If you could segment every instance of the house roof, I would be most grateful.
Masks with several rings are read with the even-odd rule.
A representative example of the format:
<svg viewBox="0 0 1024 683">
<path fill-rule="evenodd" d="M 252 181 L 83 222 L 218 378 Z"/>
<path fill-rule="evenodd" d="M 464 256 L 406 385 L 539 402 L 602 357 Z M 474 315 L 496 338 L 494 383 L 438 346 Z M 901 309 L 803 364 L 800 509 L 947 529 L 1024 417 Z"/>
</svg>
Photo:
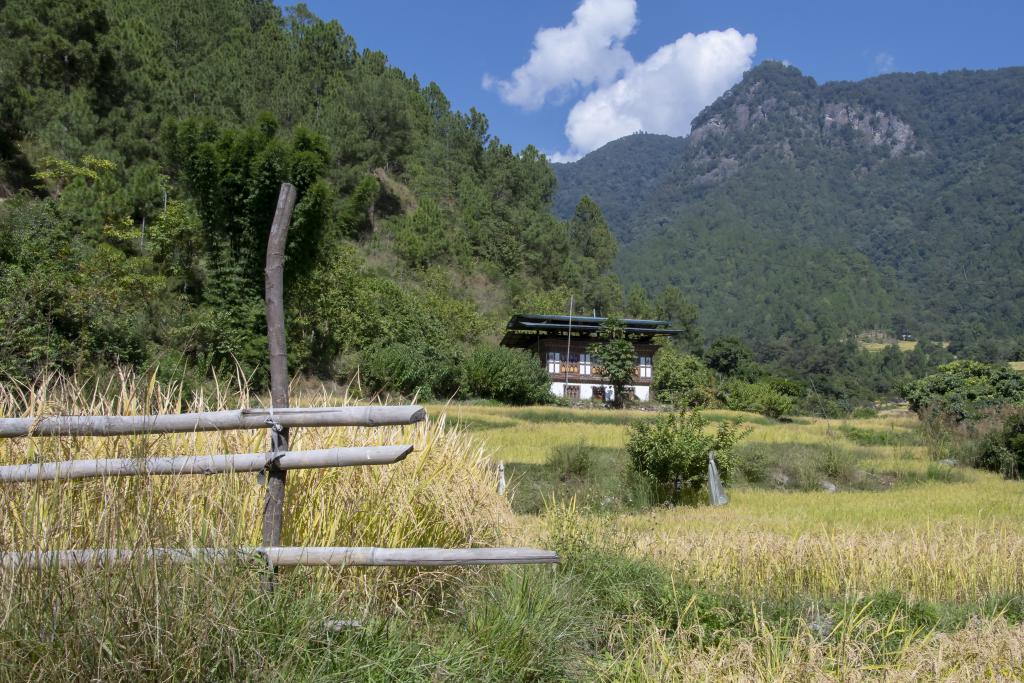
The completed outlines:
<svg viewBox="0 0 1024 683">
<path fill-rule="evenodd" d="M 505 346 L 523 347 L 534 343 L 538 336 L 568 336 L 571 332 L 572 336 L 595 336 L 608 317 L 535 314 L 520 314 L 512 317 L 506 326 L 506 333 L 501 343 Z M 624 332 L 639 340 L 645 340 L 657 335 L 678 335 L 682 330 L 668 328 L 671 322 L 663 320 L 637 319 L 623 319 Z"/>
</svg>

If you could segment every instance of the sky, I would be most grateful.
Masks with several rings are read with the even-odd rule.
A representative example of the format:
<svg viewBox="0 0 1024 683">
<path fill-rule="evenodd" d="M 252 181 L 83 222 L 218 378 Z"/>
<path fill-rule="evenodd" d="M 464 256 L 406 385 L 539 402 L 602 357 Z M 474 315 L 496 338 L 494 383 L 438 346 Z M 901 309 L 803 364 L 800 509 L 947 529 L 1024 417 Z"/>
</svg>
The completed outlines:
<svg viewBox="0 0 1024 683">
<path fill-rule="evenodd" d="M 788 62 L 819 82 L 862 79 L 889 72 L 982 69 L 1024 65 L 1024 0 L 771 0 L 515 0 L 313 0 L 306 3 L 322 19 L 337 19 L 360 47 L 384 51 L 392 64 L 428 83 L 436 80 L 457 110 L 475 107 L 489 117 L 491 132 L 518 151 L 531 143 L 555 160 L 570 160 L 636 130 L 686 136 L 693 117 L 741 78 L 744 71 L 766 59 Z"/>
</svg>

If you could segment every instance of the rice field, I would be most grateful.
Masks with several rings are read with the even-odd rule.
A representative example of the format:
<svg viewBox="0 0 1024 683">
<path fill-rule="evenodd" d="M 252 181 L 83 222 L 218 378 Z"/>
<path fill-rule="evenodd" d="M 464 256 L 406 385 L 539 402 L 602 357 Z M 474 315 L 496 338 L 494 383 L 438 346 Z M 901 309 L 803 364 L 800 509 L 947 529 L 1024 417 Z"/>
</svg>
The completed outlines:
<svg viewBox="0 0 1024 683">
<path fill-rule="evenodd" d="M 1024 484 L 970 468 L 933 462 L 915 416 L 899 411 L 872 419 L 834 420 L 803 418 L 780 424 L 755 415 L 710 410 L 712 420 L 739 419 L 751 428 L 740 449 L 747 457 L 760 452 L 771 453 L 776 467 L 796 460 L 822 457 L 825 467 L 815 472 L 849 470 L 851 486 L 839 485 L 837 492 L 740 483 L 729 488 L 730 502 L 726 507 L 685 506 L 603 511 L 597 506 L 582 512 L 567 502 L 584 538 L 595 539 L 624 555 L 657 565 L 684 584 L 743 600 L 755 611 L 796 601 L 804 605 L 799 627 L 783 636 L 767 624 L 761 632 L 702 649 L 693 647 L 694 636 L 664 631 L 650 631 L 640 652 L 615 676 L 638 680 L 685 680 L 722 676 L 746 680 L 870 679 L 882 673 L 886 680 L 964 680 L 978 678 L 1013 680 L 1024 676 L 1024 640 L 1020 609 L 1024 588 L 1024 537 L 1019 530 L 1024 514 Z M 623 460 L 627 424 L 646 413 L 554 408 L 515 409 L 479 406 L 448 406 L 449 419 L 468 428 L 512 471 L 526 471 L 518 487 L 529 488 L 529 475 L 542 467 L 553 450 L 581 442 L 595 453 L 610 453 Z M 849 614 L 839 621 L 856 632 L 846 653 L 828 652 L 813 632 L 815 605 L 869 604 L 881 597 L 961 615 L 961 621 L 936 630 L 908 631 L 896 657 L 870 665 L 853 654 L 861 646 L 869 650 L 867 631 L 885 629 L 886 625 Z M 543 517 L 524 514 L 518 518 L 528 534 L 545 524 Z M 866 490 L 855 485 L 859 478 L 877 483 Z M 981 631 L 991 636 L 989 645 L 978 645 Z"/>
<path fill-rule="evenodd" d="M 273 594 L 260 589 L 263 566 L 251 564 L 167 566 L 148 562 L 67 570 L 0 572 L 0 680 L 660 680 L 1015 680 L 1024 678 L 1024 547 L 1018 527 L 1024 515 L 1024 485 L 955 464 L 936 462 L 914 416 L 900 411 L 872 419 L 826 421 L 802 416 L 784 424 L 746 413 L 708 411 L 711 421 L 738 420 L 748 427 L 725 507 L 659 505 L 628 465 L 623 448 L 629 424 L 650 412 L 455 404 L 427 406 L 429 422 L 412 427 L 300 430 L 294 447 L 413 443 L 417 452 L 395 466 L 290 473 L 286 503 L 286 544 L 413 546 L 533 545 L 559 550 L 562 566 L 475 569 L 299 569 L 282 573 Z M 256 545 L 263 489 L 251 473 L 210 477 L 144 477 L 0 486 L 0 550 L 124 547 Z M 124 376 L 103 387 L 83 387 L 64 379 L 0 391 L 0 414 L 15 415 L 177 412 L 260 405 L 262 398 L 226 385 L 196 397 Z M 266 434 L 245 431 L 126 438 L 30 438 L 0 442 L 0 464 L 56 459 L 261 451 Z M 305 390 L 297 400 L 306 405 L 339 405 L 348 398 Z M 326 634 L 326 620 L 357 619 L 363 627 Z M 510 486 L 506 496 L 497 494 L 497 463 L 505 463 Z"/>
<path fill-rule="evenodd" d="M 890 484 L 881 490 L 784 490 L 751 486 L 731 487 L 729 506 L 655 508 L 597 517 L 601 534 L 621 537 L 631 553 L 669 567 L 694 582 L 719 586 L 750 598 L 779 597 L 795 591 L 819 597 L 864 595 L 880 591 L 897 591 L 910 598 L 959 603 L 1024 593 L 1024 539 L 1019 525 L 1024 516 L 1024 484 L 986 472 L 933 463 L 917 434 L 917 418 L 909 414 L 845 421 L 798 418 L 790 423 L 774 423 L 756 415 L 710 411 L 712 420 L 740 419 L 751 428 L 741 447 L 749 450 L 762 444 L 800 458 L 809 446 L 853 456 L 856 466 Z M 514 471 L 517 464 L 539 465 L 553 448 L 580 440 L 598 449 L 622 449 L 629 420 L 644 418 L 643 413 L 541 408 L 524 409 L 454 406 L 447 408 L 448 419 L 469 427 L 485 446 Z"/>
</svg>

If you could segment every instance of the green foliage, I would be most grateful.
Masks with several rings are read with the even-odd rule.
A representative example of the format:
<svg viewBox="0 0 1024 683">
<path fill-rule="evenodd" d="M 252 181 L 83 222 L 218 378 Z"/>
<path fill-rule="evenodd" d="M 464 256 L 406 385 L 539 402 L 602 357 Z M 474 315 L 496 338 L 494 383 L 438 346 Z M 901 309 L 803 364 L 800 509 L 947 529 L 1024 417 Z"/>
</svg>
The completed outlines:
<svg viewBox="0 0 1024 683">
<path fill-rule="evenodd" d="M 429 378 L 396 359 L 427 356 L 429 347 L 445 348 L 444 366 L 492 333 L 515 299 L 544 292 L 574 294 L 579 308 L 608 308 L 621 304 L 622 288 L 609 270 L 616 246 L 595 204 L 583 204 L 574 221 L 559 221 L 549 212 L 555 179 L 545 157 L 531 145 L 517 153 L 490 134 L 484 114 L 455 112 L 439 87 L 406 75 L 379 52 L 361 49 L 336 21 L 323 22 L 302 5 L 284 10 L 267 1 L 212 0 L 199 15 L 183 2 L 137 3 L 118 0 L 43 3 L 13 0 L 0 9 L 0 199 L 23 191 L 32 199 L 6 201 L 2 229 L 19 234 L 2 261 L 0 304 L 28 301 L 6 319 L 0 344 L 10 355 L 1 363 L 19 378 L 52 368 L 167 362 L 202 375 L 213 369 L 242 371 L 258 385 L 265 377 L 266 349 L 262 306 L 265 245 L 281 182 L 292 182 L 300 194 L 288 235 L 285 296 L 290 369 L 346 380 L 370 346 L 402 348 L 374 366 L 394 369 L 395 377 L 374 377 L 379 386 L 405 391 L 424 386 L 442 395 L 458 386 L 449 369 Z M 32 237 L 32 223 L 45 215 L 46 229 Z"/>
<path fill-rule="evenodd" d="M 740 340 L 734 337 L 716 339 L 704 353 L 704 360 L 708 367 L 727 377 L 741 376 L 746 378 L 751 374 L 753 363 L 753 357 L 749 348 Z"/>
<path fill-rule="evenodd" d="M 721 422 L 715 434 L 705 433 L 710 422 L 699 410 L 688 412 L 662 414 L 652 420 L 644 419 L 636 421 L 629 429 L 626 448 L 635 470 L 664 486 L 674 485 L 677 494 L 682 487 L 694 491 L 707 484 L 708 454 L 713 451 L 723 482 L 728 482 L 733 468 L 732 449 L 744 435 L 736 422 Z"/>
<path fill-rule="evenodd" d="M 204 245 L 211 259 L 219 258 L 241 263 L 243 277 L 251 289 L 258 292 L 262 286 L 267 240 L 281 184 L 286 181 L 296 186 L 298 194 L 295 216 L 288 235 L 287 253 L 290 279 L 311 267 L 316 255 L 315 246 L 321 241 L 330 202 L 330 187 L 317 182 L 326 169 L 328 158 L 324 141 L 301 127 L 288 139 L 278 134 L 279 124 L 270 114 L 261 114 L 255 126 L 242 129 L 220 129 L 212 123 L 189 120 L 164 128 L 163 142 L 171 170 L 181 178 L 189 193 L 194 196 L 203 223 Z"/>
<path fill-rule="evenodd" d="M 406 396 L 418 395 L 421 400 L 451 397 L 458 389 L 461 381 L 460 358 L 445 350 L 402 343 L 394 343 L 379 348 L 371 347 L 363 351 L 361 368 L 362 376 L 370 385 L 382 390 L 397 392 Z"/>
<path fill-rule="evenodd" d="M 559 478 L 563 481 L 571 477 L 581 478 L 586 476 L 591 471 L 593 464 L 592 447 L 581 439 L 574 443 L 560 445 L 552 449 L 547 458 L 546 466 L 555 472 Z"/>
<path fill-rule="evenodd" d="M 671 346 L 664 346 L 655 354 L 653 375 L 651 387 L 655 397 L 658 401 L 671 404 L 675 408 L 682 409 L 707 406 L 715 397 L 714 374 L 694 355 L 681 353 Z"/>
<path fill-rule="evenodd" d="M 617 245 L 614 238 L 608 228 L 600 208 L 590 197 L 585 196 L 580 199 L 568 224 L 568 234 L 570 246 L 581 259 L 587 259 L 588 267 L 591 261 L 593 269 L 600 272 L 611 266 L 617 251 Z"/>
<path fill-rule="evenodd" d="M 673 285 L 669 285 L 661 290 L 654 303 L 654 314 L 657 319 L 669 320 L 673 329 L 680 331 L 672 337 L 673 344 L 681 349 L 690 353 L 699 353 L 702 348 L 702 341 L 698 318 L 698 309 L 686 299 L 681 290 Z"/>
<path fill-rule="evenodd" d="M 623 406 L 624 396 L 624 387 L 633 383 L 633 375 L 636 361 L 633 344 L 625 338 L 624 327 L 620 319 L 609 317 L 601 326 L 600 335 L 603 341 L 593 346 L 592 351 L 595 356 L 595 363 L 600 365 L 602 376 L 614 387 L 614 404 L 618 407 Z"/>
<path fill-rule="evenodd" d="M 401 217 L 393 229 L 396 253 L 412 268 L 425 268 L 432 264 L 466 260 L 467 254 L 463 244 L 456 239 L 450 239 L 450 226 L 446 225 L 446 218 L 436 205 L 427 201 L 413 213 Z"/>
<path fill-rule="evenodd" d="M 491 345 L 482 345 L 472 350 L 467 357 L 465 364 L 466 390 L 473 396 L 492 399 L 514 405 L 546 403 L 550 397 L 548 375 L 535 356 L 527 351 Z"/>
<path fill-rule="evenodd" d="M 722 401 L 729 409 L 745 411 L 757 412 L 773 419 L 777 419 L 791 412 L 794 406 L 793 399 L 788 395 L 779 391 L 770 384 L 765 382 L 750 383 L 740 380 L 731 380 L 723 384 L 721 391 Z"/>
<path fill-rule="evenodd" d="M 960 360 L 940 366 L 936 372 L 906 386 L 903 392 L 912 409 L 920 415 L 933 414 L 958 421 L 980 417 L 986 409 L 1004 405 L 1024 402 L 1024 375 L 1014 371 L 1007 367 L 990 365 L 976 361 Z"/>
<path fill-rule="evenodd" d="M 999 472 L 1008 478 L 1021 478 L 1024 473 L 1024 411 L 1016 410 L 1007 415 L 1000 429 L 989 434 L 983 439 L 975 459 L 975 465 L 987 469 Z"/>
</svg>

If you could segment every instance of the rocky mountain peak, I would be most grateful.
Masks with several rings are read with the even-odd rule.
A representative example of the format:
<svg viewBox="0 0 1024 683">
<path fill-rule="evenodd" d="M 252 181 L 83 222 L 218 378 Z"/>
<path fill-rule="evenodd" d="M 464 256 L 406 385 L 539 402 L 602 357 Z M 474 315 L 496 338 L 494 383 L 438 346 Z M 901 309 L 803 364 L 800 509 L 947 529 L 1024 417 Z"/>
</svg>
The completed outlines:
<svg viewBox="0 0 1024 683">
<path fill-rule="evenodd" d="M 728 137 L 748 138 L 752 135 L 762 138 L 770 130 L 772 142 L 768 146 L 788 158 L 792 153 L 794 140 L 811 140 L 830 145 L 838 141 L 862 145 L 869 148 L 887 147 L 889 156 L 898 156 L 917 150 L 917 142 L 913 128 L 896 114 L 852 100 L 847 101 L 832 99 L 812 78 L 804 76 L 797 68 L 777 62 L 765 62 L 746 73 L 743 79 L 693 120 L 690 144 L 699 150 L 709 138 Z M 722 148 L 721 141 L 711 145 L 717 152 Z M 763 144 L 757 146 L 759 153 L 766 150 Z M 709 152 L 705 150 L 700 156 L 706 158 Z"/>
</svg>

